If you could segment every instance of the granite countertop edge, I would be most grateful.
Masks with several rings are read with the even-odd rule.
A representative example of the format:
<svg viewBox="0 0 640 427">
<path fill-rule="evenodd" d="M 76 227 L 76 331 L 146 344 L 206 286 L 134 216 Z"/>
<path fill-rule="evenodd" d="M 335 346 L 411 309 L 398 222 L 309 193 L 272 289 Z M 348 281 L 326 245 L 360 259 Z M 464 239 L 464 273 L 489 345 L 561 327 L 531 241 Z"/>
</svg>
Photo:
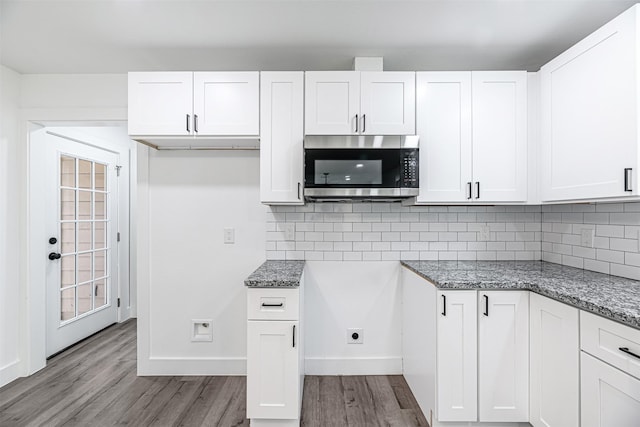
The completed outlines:
<svg viewBox="0 0 640 427">
<path fill-rule="evenodd" d="M 267 260 L 254 271 L 244 282 L 248 288 L 298 288 L 303 274 L 305 262 L 304 260 Z"/>
<path fill-rule="evenodd" d="M 531 278 L 510 279 L 507 274 L 500 279 L 476 279 L 471 273 L 466 279 L 447 279 L 447 270 L 437 270 L 438 261 L 429 262 L 419 261 L 401 261 L 402 265 L 428 281 L 439 289 L 448 290 L 476 290 L 480 289 L 503 290 L 526 290 L 604 317 L 640 330 L 640 308 L 634 313 L 625 312 L 626 295 L 617 300 L 606 293 L 607 285 L 611 286 L 611 282 L 616 282 L 624 284 L 633 284 L 635 289 L 634 300 L 640 304 L 640 282 L 630 279 L 558 265 L 557 270 L 572 273 L 578 273 L 595 281 L 600 280 L 597 286 L 605 288 L 601 295 L 596 294 L 585 297 L 585 291 L 594 292 L 594 286 L 588 284 L 580 286 L 581 278 L 568 279 L 551 275 L 547 276 L 543 273 L 535 272 Z M 510 262 L 514 265 L 526 265 L 526 262 L 517 263 L 512 261 L 502 262 L 493 262 L 497 265 L 503 265 Z M 458 270 L 452 269 L 451 277 L 457 273 L 474 270 L 469 268 Z M 553 269 L 556 264 L 537 261 L 541 266 L 548 266 Z M 421 262 L 434 268 L 428 269 L 420 269 Z M 573 286 L 554 286 L 554 281 L 557 285 L 569 283 Z M 470 266 L 474 261 L 464 262 Z M 475 261 L 479 265 L 484 261 Z M 492 271 L 488 268 L 482 271 Z M 522 273 L 526 275 L 526 269 Z"/>
</svg>

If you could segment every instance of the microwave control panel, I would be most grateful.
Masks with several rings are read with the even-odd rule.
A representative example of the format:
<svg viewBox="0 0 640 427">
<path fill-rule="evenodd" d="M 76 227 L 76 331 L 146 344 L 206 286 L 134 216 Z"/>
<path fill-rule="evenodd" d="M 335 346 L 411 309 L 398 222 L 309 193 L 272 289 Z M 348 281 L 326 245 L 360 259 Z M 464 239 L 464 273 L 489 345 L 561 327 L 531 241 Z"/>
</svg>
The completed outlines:
<svg viewBox="0 0 640 427">
<path fill-rule="evenodd" d="M 419 166 L 419 158 L 417 149 L 402 149 L 401 165 L 402 173 L 402 188 L 418 188 L 419 186 L 418 178 L 419 174 L 418 170 Z"/>
</svg>

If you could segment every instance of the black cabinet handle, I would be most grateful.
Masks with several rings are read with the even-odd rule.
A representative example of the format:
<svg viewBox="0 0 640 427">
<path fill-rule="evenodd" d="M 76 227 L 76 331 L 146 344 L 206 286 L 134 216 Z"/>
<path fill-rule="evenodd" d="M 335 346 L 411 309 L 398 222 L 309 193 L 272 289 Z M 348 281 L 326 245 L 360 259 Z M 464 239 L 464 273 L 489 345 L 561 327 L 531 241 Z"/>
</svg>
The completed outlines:
<svg viewBox="0 0 640 427">
<path fill-rule="evenodd" d="M 484 316 L 488 316 L 489 306 L 489 300 L 487 294 L 483 295 L 483 296 L 485 300 L 485 307 Z"/>
<path fill-rule="evenodd" d="M 301 184 L 302 183 L 298 182 L 297 191 L 297 195 L 299 200 L 301 199 L 300 192 L 301 188 Z"/>
<path fill-rule="evenodd" d="M 476 182 L 476 197 L 474 198 L 479 199 L 480 197 L 480 182 L 478 182 L 480 181 Z"/>
<path fill-rule="evenodd" d="M 295 338 L 296 334 L 296 325 L 293 325 L 292 343 L 293 348 L 297 347 L 296 346 L 296 342 Z"/>
<path fill-rule="evenodd" d="M 640 359 L 640 355 L 634 353 L 630 351 L 628 347 L 620 347 L 619 350 L 624 353 L 628 354 L 636 358 Z"/>
<path fill-rule="evenodd" d="M 631 186 L 631 178 L 632 168 L 625 168 L 624 171 L 624 191 L 627 192 L 632 192 L 633 190 Z"/>
<path fill-rule="evenodd" d="M 355 116 L 355 133 L 358 133 L 358 131 L 359 117 L 357 113 Z"/>
<path fill-rule="evenodd" d="M 262 303 L 262 307 L 283 307 L 283 303 L 273 304 L 266 303 Z"/>
<path fill-rule="evenodd" d="M 443 306 L 443 310 L 441 314 L 444 316 L 446 316 L 446 295 L 442 294 Z"/>
<path fill-rule="evenodd" d="M 366 114 L 363 114 L 363 121 L 362 132 L 364 133 L 366 130 Z"/>
<path fill-rule="evenodd" d="M 189 132 L 190 132 L 190 115 L 188 114 L 186 114 L 186 131 Z"/>
<path fill-rule="evenodd" d="M 194 114 L 194 129 L 195 133 L 198 133 L 198 118 L 197 114 Z"/>
<path fill-rule="evenodd" d="M 467 184 L 467 188 L 468 192 L 467 199 L 472 199 L 472 182 L 468 182 Z"/>
</svg>

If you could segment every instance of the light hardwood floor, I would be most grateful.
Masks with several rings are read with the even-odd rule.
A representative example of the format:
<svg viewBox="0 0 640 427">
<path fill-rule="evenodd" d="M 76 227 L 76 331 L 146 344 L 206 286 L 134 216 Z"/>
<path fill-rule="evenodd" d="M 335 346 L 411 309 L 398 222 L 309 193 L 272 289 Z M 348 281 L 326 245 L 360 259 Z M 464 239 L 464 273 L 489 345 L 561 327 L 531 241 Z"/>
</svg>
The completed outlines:
<svg viewBox="0 0 640 427">
<path fill-rule="evenodd" d="M 112 326 L 49 360 L 46 368 L 29 377 L 19 379 L 0 389 L 0 426 L 151 426 L 248 426 L 249 422 L 245 417 L 245 377 L 188 376 L 182 377 L 136 377 L 136 321 L 131 320 L 121 324 Z M 402 376 L 306 376 L 305 383 L 301 426 L 428 426 L 426 421 Z"/>
</svg>

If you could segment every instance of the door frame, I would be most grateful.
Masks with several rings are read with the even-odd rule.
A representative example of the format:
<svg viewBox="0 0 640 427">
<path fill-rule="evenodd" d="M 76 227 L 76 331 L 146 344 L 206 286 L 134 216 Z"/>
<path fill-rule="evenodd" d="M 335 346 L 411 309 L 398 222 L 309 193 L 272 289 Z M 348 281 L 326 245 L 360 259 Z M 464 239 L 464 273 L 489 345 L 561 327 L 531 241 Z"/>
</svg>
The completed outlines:
<svg viewBox="0 0 640 427">
<path fill-rule="evenodd" d="M 21 270 L 25 276 L 21 281 L 22 312 L 20 329 L 21 341 L 21 358 L 23 362 L 22 375 L 30 375 L 46 366 L 46 293 L 43 285 L 46 281 L 46 266 L 44 254 L 46 250 L 46 231 L 42 215 L 37 214 L 44 211 L 43 189 L 37 187 L 36 175 L 39 171 L 38 158 L 35 147 L 44 142 L 45 128 L 75 127 L 73 131 L 69 130 L 65 131 L 67 137 L 82 139 L 81 127 L 101 127 L 126 126 L 126 121 L 106 114 L 100 118 L 73 118 L 73 113 L 68 117 L 53 117 L 47 120 L 37 120 L 24 117 L 23 139 L 26 143 L 22 154 L 26 168 L 23 175 L 26 193 L 26 197 L 22 204 L 24 211 L 24 221 L 21 225 L 23 246 L 19 249 L 25 256 Z M 136 222 L 133 213 L 131 200 L 135 200 L 136 188 L 136 144 L 130 141 L 129 146 L 105 143 L 101 148 L 118 153 L 122 167 L 119 184 L 119 217 L 121 237 L 118 252 L 118 262 L 120 266 L 117 292 L 121 299 L 121 305 L 118 309 L 118 323 L 136 315 L 135 298 L 136 285 L 135 276 L 131 274 L 135 269 Z M 100 142 L 100 138 L 86 134 L 90 138 Z"/>
</svg>

